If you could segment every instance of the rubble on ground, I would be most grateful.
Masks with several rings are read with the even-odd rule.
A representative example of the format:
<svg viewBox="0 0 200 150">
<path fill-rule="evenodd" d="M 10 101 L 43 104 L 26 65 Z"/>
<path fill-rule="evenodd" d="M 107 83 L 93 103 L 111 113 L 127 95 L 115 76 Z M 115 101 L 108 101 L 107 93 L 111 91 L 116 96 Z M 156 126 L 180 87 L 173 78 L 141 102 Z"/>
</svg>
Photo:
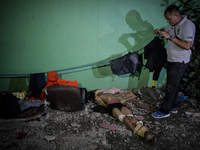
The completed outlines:
<svg viewBox="0 0 200 150">
<path fill-rule="evenodd" d="M 50 108 L 42 115 L 38 116 L 31 120 L 17 121 L 10 121 L 5 124 L 5 120 L 0 120 L 0 148 L 8 150 L 21 150 L 25 149 L 34 150 L 38 149 L 47 150 L 69 150 L 73 149 L 78 150 L 92 150 L 96 149 L 100 150 L 111 149 L 132 149 L 136 150 L 151 149 L 168 149 L 172 150 L 179 149 L 200 149 L 200 144 L 198 140 L 200 137 L 200 130 L 199 125 L 200 121 L 199 117 L 200 109 L 199 101 L 191 99 L 188 99 L 180 103 L 179 108 L 179 112 L 176 114 L 171 114 L 170 118 L 156 119 L 152 118 L 149 111 L 141 108 L 128 101 L 127 102 L 134 115 L 143 116 L 144 118 L 143 123 L 151 130 L 156 130 L 160 131 L 157 143 L 153 144 L 148 142 L 134 134 L 123 124 L 119 121 L 105 113 L 94 112 L 91 108 L 93 103 L 91 101 L 84 110 L 75 112 L 67 112 L 55 110 Z M 137 100 L 152 107 L 157 107 L 161 102 L 160 96 L 163 96 L 162 90 L 148 88 L 139 90 L 133 92 L 137 95 Z M 116 128 L 116 130 L 112 130 L 108 128 L 104 128 L 100 126 L 103 123 L 110 125 Z M 153 94 L 151 99 L 151 94 L 157 91 L 157 95 Z"/>
</svg>

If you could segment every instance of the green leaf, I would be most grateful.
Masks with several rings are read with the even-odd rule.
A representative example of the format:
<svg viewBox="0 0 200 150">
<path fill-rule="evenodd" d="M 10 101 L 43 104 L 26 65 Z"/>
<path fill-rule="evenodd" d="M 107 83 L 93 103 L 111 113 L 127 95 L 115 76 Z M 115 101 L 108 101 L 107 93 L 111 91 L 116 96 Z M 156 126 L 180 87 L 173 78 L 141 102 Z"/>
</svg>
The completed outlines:
<svg viewBox="0 0 200 150">
<path fill-rule="evenodd" d="M 183 83 L 187 83 L 182 85 L 185 86 L 181 89 L 184 89 L 185 92 L 193 98 L 199 98 L 200 96 L 200 90 L 196 90 L 200 88 L 200 20 L 200 5 L 198 4 L 196 4 L 196 0 L 178 0 L 176 1 L 175 1 L 181 12 L 183 14 L 187 15 L 189 19 L 190 19 L 195 23 L 196 27 L 196 32 L 194 44 L 195 48 L 195 50 L 193 53 L 191 60 L 190 65 L 185 74 L 183 79 L 182 80 Z M 164 0 L 162 1 L 165 2 Z M 198 99 L 199 100 L 200 102 L 200 99 Z"/>
</svg>

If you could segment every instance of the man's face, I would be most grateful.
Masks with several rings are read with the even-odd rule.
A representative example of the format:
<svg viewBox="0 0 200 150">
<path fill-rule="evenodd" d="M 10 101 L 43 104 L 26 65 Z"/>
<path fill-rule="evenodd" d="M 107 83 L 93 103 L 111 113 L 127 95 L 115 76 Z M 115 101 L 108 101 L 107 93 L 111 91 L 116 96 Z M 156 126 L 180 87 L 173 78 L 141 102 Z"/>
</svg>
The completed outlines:
<svg viewBox="0 0 200 150">
<path fill-rule="evenodd" d="M 172 26 L 176 25 L 178 22 L 178 18 L 177 14 L 170 14 L 167 12 L 165 16 L 166 19 L 168 23 Z"/>
</svg>

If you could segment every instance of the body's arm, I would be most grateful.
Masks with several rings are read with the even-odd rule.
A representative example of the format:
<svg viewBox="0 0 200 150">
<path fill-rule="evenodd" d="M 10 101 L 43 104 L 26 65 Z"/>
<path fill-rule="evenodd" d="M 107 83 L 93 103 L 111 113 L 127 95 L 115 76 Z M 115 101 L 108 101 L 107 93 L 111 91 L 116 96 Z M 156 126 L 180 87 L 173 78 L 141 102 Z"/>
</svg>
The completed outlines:
<svg viewBox="0 0 200 150">
<path fill-rule="evenodd" d="M 97 104 L 98 105 L 100 105 L 106 107 L 108 106 L 103 102 L 99 96 L 95 96 L 95 100 Z"/>
</svg>

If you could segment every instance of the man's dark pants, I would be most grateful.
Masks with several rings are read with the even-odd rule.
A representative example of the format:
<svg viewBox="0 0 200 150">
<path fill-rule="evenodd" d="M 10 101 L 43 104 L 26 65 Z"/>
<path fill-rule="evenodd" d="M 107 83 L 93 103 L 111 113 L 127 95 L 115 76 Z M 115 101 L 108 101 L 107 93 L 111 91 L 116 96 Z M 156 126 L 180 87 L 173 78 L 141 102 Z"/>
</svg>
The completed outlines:
<svg viewBox="0 0 200 150">
<path fill-rule="evenodd" d="M 189 63 L 185 64 L 183 61 L 183 63 L 175 62 L 168 62 L 167 65 L 167 80 L 165 92 L 165 96 L 161 105 L 160 110 L 163 113 L 169 113 L 171 109 L 177 107 L 178 105 L 178 100 L 177 102 L 179 88 L 179 84 L 185 72 L 189 65 Z"/>
</svg>

